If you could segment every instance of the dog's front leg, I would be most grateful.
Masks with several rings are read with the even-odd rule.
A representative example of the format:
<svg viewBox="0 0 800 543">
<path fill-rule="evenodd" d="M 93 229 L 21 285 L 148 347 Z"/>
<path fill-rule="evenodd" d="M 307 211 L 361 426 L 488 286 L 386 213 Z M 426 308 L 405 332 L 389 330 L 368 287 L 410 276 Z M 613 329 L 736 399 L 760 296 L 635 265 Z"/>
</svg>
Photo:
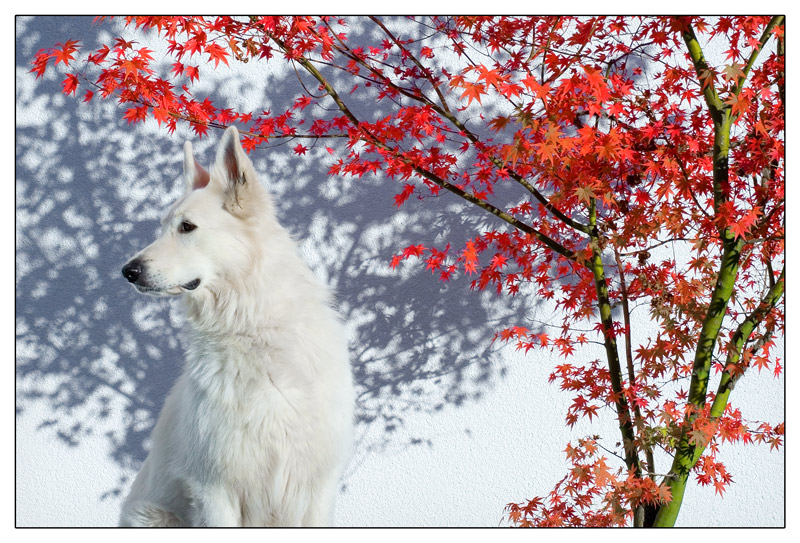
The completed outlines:
<svg viewBox="0 0 800 543">
<path fill-rule="evenodd" d="M 236 527 L 241 526 L 241 510 L 237 499 L 232 496 L 223 487 L 204 487 L 196 492 L 193 506 L 192 525 L 199 527 Z"/>
</svg>

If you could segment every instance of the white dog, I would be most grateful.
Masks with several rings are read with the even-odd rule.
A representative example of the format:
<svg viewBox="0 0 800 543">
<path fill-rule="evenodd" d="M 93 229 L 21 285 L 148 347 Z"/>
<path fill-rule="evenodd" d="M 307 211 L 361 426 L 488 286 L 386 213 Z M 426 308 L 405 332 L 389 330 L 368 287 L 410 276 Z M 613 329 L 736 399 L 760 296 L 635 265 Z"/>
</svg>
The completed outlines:
<svg viewBox="0 0 800 543">
<path fill-rule="evenodd" d="M 189 347 L 184 371 L 168 397 L 152 434 L 152 448 L 123 506 L 120 522 L 122 526 L 330 526 L 340 477 L 349 456 L 352 440 L 354 393 L 344 331 L 330 305 L 329 295 L 298 256 L 289 234 L 276 221 L 271 200 L 241 146 L 236 128 L 225 131 L 213 166 L 208 173 L 193 158 L 190 142 L 185 144 L 184 169 L 187 190 L 162 219 L 162 235 L 125 265 L 122 274 L 142 293 L 183 296 L 189 328 Z"/>
</svg>

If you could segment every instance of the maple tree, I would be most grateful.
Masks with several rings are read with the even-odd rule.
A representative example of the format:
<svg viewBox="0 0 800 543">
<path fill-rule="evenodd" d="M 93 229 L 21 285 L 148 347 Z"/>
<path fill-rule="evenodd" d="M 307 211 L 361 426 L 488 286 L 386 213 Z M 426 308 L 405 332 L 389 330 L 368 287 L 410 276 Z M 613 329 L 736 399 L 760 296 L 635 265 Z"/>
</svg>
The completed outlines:
<svg viewBox="0 0 800 543">
<path fill-rule="evenodd" d="M 154 67 L 153 51 L 121 37 L 82 57 L 77 40 L 70 40 L 35 55 L 32 71 L 42 77 L 51 64 L 64 69 L 63 93 L 118 100 L 129 124 L 151 118 L 171 132 L 184 121 L 201 137 L 211 129 L 237 124 L 248 152 L 275 138 L 298 140 L 292 150 L 301 156 L 321 140 L 332 155 L 331 176 L 377 175 L 401 184 L 394 205 L 451 194 L 494 216 L 495 230 L 475 233 L 462 247 L 411 245 L 392 257 L 391 268 L 416 258 L 444 282 L 461 273 L 469 277 L 473 289 L 545 298 L 562 311 L 563 319 L 555 336 L 520 325 L 496 332 L 496 338 L 523 350 L 550 349 L 565 356 L 550 378 L 575 396 L 565 418 L 569 427 L 609 406 L 616 413 L 619 429 L 617 453 L 602 444 L 603 438 L 591 435 L 566 446 L 570 470 L 548 495 L 506 506 L 509 522 L 522 526 L 673 526 L 690 476 L 722 493 L 732 479 L 716 453 L 725 442 L 782 444 L 783 425 L 748 421 L 729 401 L 736 382 L 747 372 L 769 370 L 779 377 L 783 367 L 773 351 L 784 330 L 784 17 L 415 17 L 402 20 L 360 16 L 358 23 L 370 30 L 355 37 L 347 17 L 156 17 L 125 18 L 126 25 L 166 41 L 172 71 L 161 75 Z M 246 61 L 289 63 L 297 73 L 297 98 L 286 111 L 235 111 L 194 95 L 191 89 L 205 70 Z M 635 313 L 649 310 L 639 321 L 658 324 L 658 332 L 634 343 Z M 579 348 L 592 340 L 603 343 L 605 358 L 586 362 Z M 704 50 L 709 42 L 722 43 L 725 59 L 711 62 Z M 515 204 L 505 206 L 496 191 L 517 193 Z"/>
</svg>

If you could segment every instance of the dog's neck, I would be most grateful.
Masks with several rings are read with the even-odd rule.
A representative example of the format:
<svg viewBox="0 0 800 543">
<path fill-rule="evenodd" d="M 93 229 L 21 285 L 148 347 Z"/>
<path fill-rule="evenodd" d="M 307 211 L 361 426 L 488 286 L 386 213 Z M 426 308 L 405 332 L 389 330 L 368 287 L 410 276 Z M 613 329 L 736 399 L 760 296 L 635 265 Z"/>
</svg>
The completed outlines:
<svg viewBox="0 0 800 543">
<path fill-rule="evenodd" d="M 186 316 L 190 325 L 209 337 L 266 338 L 276 328 L 297 327 L 305 318 L 296 311 L 306 299 L 313 298 L 317 301 L 328 303 L 327 295 L 305 264 L 296 257 L 272 265 L 281 267 L 280 273 L 267 265 L 259 266 L 249 275 L 220 282 L 213 287 L 204 289 L 185 297 Z M 254 292 L 262 292 L 258 300 L 254 299 Z"/>
</svg>

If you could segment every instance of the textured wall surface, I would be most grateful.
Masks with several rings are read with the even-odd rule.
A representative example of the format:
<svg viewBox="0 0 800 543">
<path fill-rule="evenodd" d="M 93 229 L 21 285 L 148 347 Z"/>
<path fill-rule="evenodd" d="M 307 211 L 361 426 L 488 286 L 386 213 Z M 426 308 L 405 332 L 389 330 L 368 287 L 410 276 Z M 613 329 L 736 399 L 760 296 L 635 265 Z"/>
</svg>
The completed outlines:
<svg viewBox="0 0 800 543">
<path fill-rule="evenodd" d="M 562 420 L 572 397 L 547 381 L 557 355 L 520 353 L 491 341 L 494 331 L 515 324 L 546 327 L 559 322 L 551 304 L 523 295 L 511 301 L 469 291 L 464 279 L 441 284 L 418 263 L 390 270 L 387 265 L 393 253 L 409 244 L 442 241 L 434 232 L 446 232 L 455 241 L 492 222 L 449 198 L 393 208 L 397 186 L 379 179 L 345 180 L 326 177 L 331 158 L 320 145 L 298 158 L 287 145 L 256 151 L 250 155 L 276 200 L 282 221 L 301 242 L 303 254 L 316 274 L 336 290 L 340 310 L 347 322 L 358 395 L 356 448 L 342 483 L 336 521 L 342 526 L 499 526 L 506 503 L 546 494 L 565 473 L 565 443 L 588 434 L 615 435 L 614 414 L 606 409 L 595 423 L 566 428 Z M 182 141 L 193 136 L 182 128 L 171 135 L 152 122 L 128 126 L 118 105 L 98 101 L 86 102 L 60 94 L 61 77 L 53 70 L 37 81 L 28 64 L 38 50 L 70 38 L 81 38 L 87 49 L 118 34 L 118 23 L 93 25 L 90 18 L 38 17 L 16 19 L 16 516 L 17 526 L 110 526 L 116 523 L 119 506 L 149 447 L 148 436 L 167 393 L 180 370 L 182 346 L 180 303 L 138 295 L 120 276 L 121 265 L 154 237 L 161 212 L 179 193 Z M 709 488 L 690 486 L 678 524 L 685 526 L 779 526 L 784 524 L 784 453 L 763 447 L 725 447 L 721 454 L 735 480 L 723 498 Z M 256 110 L 285 107 L 295 99 L 296 77 L 281 65 L 252 64 L 203 73 L 201 89 L 230 107 Z M 738 383 L 734 400 L 752 419 L 783 421 L 783 380 L 755 373 Z M 218 134 L 194 143 L 200 162 L 211 163 Z M 588 360 L 601 356 L 589 348 L 579 353 Z"/>
</svg>

